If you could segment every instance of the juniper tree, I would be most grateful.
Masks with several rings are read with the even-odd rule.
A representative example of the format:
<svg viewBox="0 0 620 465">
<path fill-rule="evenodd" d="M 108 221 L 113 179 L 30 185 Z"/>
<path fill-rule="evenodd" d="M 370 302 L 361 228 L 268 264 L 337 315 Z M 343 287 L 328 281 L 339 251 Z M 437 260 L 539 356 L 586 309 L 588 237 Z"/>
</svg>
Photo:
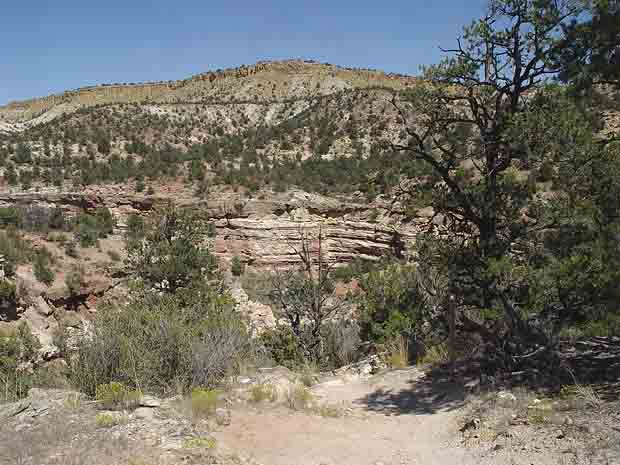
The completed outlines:
<svg viewBox="0 0 620 465">
<path fill-rule="evenodd" d="M 491 0 L 486 16 L 466 27 L 455 48 L 446 50 L 447 57 L 438 64 L 425 69 L 424 82 L 404 94 L 404 100 L 394 97 L 393 102 L 405 124 L 408 141 L 393 147 L 428 165 L 434 174 L 407 191 L 415 195 L 420 191 L 430 192 L 435 215 L 443 224 L 443 240 L 424 242 L 435 244 L 420 251 L 441 265 L 449 277 L 450 293 L 457 298 L 462 326 L 500 344 L 503 332 L 498 333 L 498 328 L 503 327 L 520 341 L 545 342 L 545 337 L 526 323 L 525 312 L 520 303 L 527 290 L 520 276 L 519 260 L 523 253 L 524 241 L 530 238 L 533 231 L 547 227 L 534 209 L 532 190 L 520 174 L 523 170 L 533 170 L 542 161 L 514 130 L 521 118 L 534 110 L 536 97 L 559 71 L 560 65 L 552 59 L 562 46 L 558 39 L 566 26 L 580 15 L 584 7 L 581 2 L 570 0 Z"/>
</svg>

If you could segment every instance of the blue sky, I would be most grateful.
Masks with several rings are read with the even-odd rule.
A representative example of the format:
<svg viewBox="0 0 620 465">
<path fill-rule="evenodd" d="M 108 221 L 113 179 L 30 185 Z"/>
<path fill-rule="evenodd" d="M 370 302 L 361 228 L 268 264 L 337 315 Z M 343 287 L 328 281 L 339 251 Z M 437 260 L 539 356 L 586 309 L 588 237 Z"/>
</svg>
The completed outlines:
<svg viewBox="0 0 620 465">
<path fill-rule="evenodd" d="M 99 83 L 177 79 L 208 70 L 253 63 L 260 59 L 307 58 L 348 66 L 377 68 L 392 72 L 417 74 L 420 65 L 437 61 L 440 56 L 438 45 L 451 47 L 462 26 L 483 12 L 485 0 L 372 0 L 256 0 L 252 1 L 166 0 L 3 0 L 0 12 L 0 104 Z"/>
</svg>

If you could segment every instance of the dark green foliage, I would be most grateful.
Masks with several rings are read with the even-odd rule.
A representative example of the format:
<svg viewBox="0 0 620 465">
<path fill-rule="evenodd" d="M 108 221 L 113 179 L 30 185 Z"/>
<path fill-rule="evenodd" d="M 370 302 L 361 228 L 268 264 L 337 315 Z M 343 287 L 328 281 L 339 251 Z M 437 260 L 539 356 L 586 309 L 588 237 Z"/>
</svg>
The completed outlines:
<svg viewBox="0 0 620 465">
<path fill-rule="evenodd" d="M 13 307 L 16 303 L 17 295 L 17 291 L 15 283 L 3 277 L 0 281 L 0 308 L 9 308 Z"/>
<path fill-rule="evenodd" d="M 128 248 L 130 248 L 143 238 L 145 234 L 145 226 L 144 219 L 140 215 L 134 214 L 128 215 L 127 221 L 126 240 L 128 244 Z"/>
<path fill-rule="evenodd" d="M 95 210 L 95 217 L 99 226 L 100 234 L 101 237 L 105 237 L 110 234 L 112 234 L 115 226 L 115 222 L 113 217 L 109 209 L 105 207 L 100 207 Z"/>
<path fill-rule="evenodd" d="M 265 330 L 260 337 L 260 342 L 263 346 L 270 357 L 276 364 L 284 366 L 291 369 L 296 369 L 303 365 L 305 361 L 304 354 L 300 348 L 296 337 L 290 327 L 284 326 L 279 326 L 278 328 Z"/>
<path fill-rule="evenodd" d="M 128 242 L 129 261 L 132 271 L 147 284 L 163 291 L 174 292 L 191 284 L 214 276 L 216 272 L 216 260 L 207 248 L 200 247 L 205 233 L 206 220 L 197 213 L 190 211 L 183 211 L 170 206 L 152 217 L 149 227 L 145 231 L 142 243 Z"/>
<path fill-rule="evenodd" d="M 16 230 L 12 228 L 9 228 L 4 231 L 0 231 L 0 256 L 2 256 L 4 260 L 2 264 L 5 276 L 11 277 L 14 273 L 17 265 L 31 261 L 34 257 L 34 252 L 32 246 L 28 241 L 24 240 L 21 234 Z"/>
<path fill-rule="evenodd" d="M 49 254 L 44 251 L 38 251 L 36 255 L 34 260 L 33 267 L 34 274 L 37 280 L 49 286 L 53 283 L 55 277 L 53 272 L 49 266 L 50 259 Z"/>
<path fill-rule="evenodd" d="M 416 268 L 412 265 L 394 263 L 382 269 L 375 269 L 361 278 L 359 284 L 363 292 L 359 295 L 360 320 L 362 339 L 379 343 L 384 343 L 402 336 L 409 339 L 413 338 L 423 320 L 423 302 L 418 289 L 418 281 Z"/>
<path fill-rule="evenodd" d="M 13 159 L 14 162 L 19 164 L 32 163 L 32 153 L 29 145 L 20 142 L 17 146 Z"/>
<path fill-rule="evenodd" d="M 73 228 L 77 239 L 82 247 L 91 247 L 97 244 L 99 238 L 103 238 L 112 233 L 115 225 L 115 222 L 109 210 L 106 207 L 96 208 L 94 215 L 83 213 L 76 217 Z"/>
<path fill-rule="evenodd" d="M 564 34 L 559 43 L 556 55 L 561 67 L 560 77 L 563 81 L 572 83 L 579 90 L 591 90 L 593 85 L 602 83 L 620 86 L 620 3 L 614 0 L 598 0 L 591 3 L 589 14 L 584 16 L 582 21 L 575 21 L 563 30 Z"/>
<path fill-rule="evenodd" d="M 7 228 L 5 227 L 12 226 L 18 228 L 21 226 L 23 217 L 23 211 L 15 207 L 2 207 L 0 210 L 0 227 Z"/>
<path fill-rule="evenodd" d="M 360 278 L 374 269 L 381 267 L 375 260 L 370 260 L 356 257 L 353 261 L 343 266 L 339 266 L 333 270 L 332 274 L 333 280 L 340 281 L 347 283 L 351 282 L 354 279 L 358 279 Z"/>
<path fill-rule="evenodd" d="M 74 230 L 76 239 L 82 247 L 91 247 L 96 245 L 100 236 L 100 226 L 96 217 L 89 214 L 83 213 L 76 218 L 74 225 Z"/>
<path fill-rule="evenodd" d="M 245 267 L 245 266 L 241 260 L 238 256 L 234 256 L 231 261 L 231 271 L 234 276 L 240 276 L 244 273 Z"/>
</svg>

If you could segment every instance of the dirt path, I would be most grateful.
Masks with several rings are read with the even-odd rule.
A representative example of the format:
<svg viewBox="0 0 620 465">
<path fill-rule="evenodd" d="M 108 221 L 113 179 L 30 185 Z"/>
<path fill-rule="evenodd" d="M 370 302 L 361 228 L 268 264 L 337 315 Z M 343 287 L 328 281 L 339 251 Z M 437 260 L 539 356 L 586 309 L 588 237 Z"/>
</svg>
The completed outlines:
<svg viewBox="0 0 620 465">
<path fill-rule="evenodd" d="M 343 417 L 331 418 L 305 412 L 295 412 L 283 407 L 273 408 L 268 407 L 234 412 L 232 424 L 215 435 L 221 448 L 231 452 L 243 451 L 243 455 L 266 465 L 327 465 L 480 464 L 479 459 L 453 444 L 458 430 L 456 409 L 461 405 L 462 396 L 445 389 L 436 390 L 432 394 L 424 388 L 421 372 L 414 369 L 390 373 L 379 378 L 344 380 L 338 377 L 311 388 L 313 393 L 320 403 L 339 406 L 347 412 Z M 417 390 L 414 396 L 412 388 L 415 384 Z"/>
</svg>

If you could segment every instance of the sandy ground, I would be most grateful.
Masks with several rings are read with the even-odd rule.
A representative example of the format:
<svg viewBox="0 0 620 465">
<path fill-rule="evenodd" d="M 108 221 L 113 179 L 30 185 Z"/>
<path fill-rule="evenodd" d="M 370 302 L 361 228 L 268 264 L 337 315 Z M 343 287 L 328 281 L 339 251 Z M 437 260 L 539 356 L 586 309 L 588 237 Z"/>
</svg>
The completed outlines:
<svg viewBox="0 0 620 465">
<path fill-rule="evenodd" d="M 261 407 L 249 412 L 246 406 L 234 411 L 231 425 L 214 434 L 218 441 L 218 447 L 230 453 L 240 453 L 266 465 L 393 465 L 416 464 L 441 465 L 456 464 L 541 464 L 560 463 L 543 451 L 535 456 L 521 457 L 511 454 L 499 456 L 490 448 L 463 448 L 459 429 L 465 397 L 463 391 L 446 382 L 426 379 L 416 368 L 389 373 L 372 379 L 349 379 L 335 378 L 314 386 L 311 391 L 323 403 L 340 407 L 347 413 L 337 418 L 327 418 L 315 413 L 295 411 L 282 407 Z"/>
</svg>

